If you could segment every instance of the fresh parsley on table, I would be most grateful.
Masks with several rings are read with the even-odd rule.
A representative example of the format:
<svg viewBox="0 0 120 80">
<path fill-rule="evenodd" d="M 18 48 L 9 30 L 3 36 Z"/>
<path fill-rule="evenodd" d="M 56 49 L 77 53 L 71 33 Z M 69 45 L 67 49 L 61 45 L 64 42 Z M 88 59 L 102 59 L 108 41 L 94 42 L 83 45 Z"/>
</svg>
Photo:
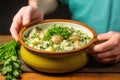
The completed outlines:
<svg viewBox="0 0 120 80">
<path fill-rule="evenodd" d="M 16 80 L 20 77 L 21 69 L 20 70 L 21 66 L 21 63 L 19 59 L 19 42 L 18 44 L 15 40 L 11 40 L 11 41 L 1 44 L 0 45 L 0 63 L 2 63 L 0 66 L 0 68 L 1 74 L 6 76 L 5 80 Z"/>
</svg>

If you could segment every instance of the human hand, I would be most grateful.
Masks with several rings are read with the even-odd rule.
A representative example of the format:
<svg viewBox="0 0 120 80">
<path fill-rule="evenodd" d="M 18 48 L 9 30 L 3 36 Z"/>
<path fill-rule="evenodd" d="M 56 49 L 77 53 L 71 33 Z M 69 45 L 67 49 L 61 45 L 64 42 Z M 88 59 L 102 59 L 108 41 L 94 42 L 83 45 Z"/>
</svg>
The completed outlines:
<svg viewBox="0 0 120 80">
<path fill-rule="evenodd" d="M 42 20 L 43 20 L 44 13 L 42 11 L 37 8 L 37 6 L 25 6 L 21 8 L 14 17 L 13 20 L 12 25 L 11 23 L 10 31 L 13 38 L 17 41 L 18 41 L 18 36 L 19 30 L 24 26 L 22 25 L 28 24 L 33 21 Z"/>
<path fill-rule="evenodd" d="M 92 47 L 90 50 L 91 55 L 98 61 L 101 63 L 111 64 L 116 63 L 120 61 L 120 33 L 111 31 L 110 32 L 103 34 L 98 35 L 97 40 L 98 38 L 99 43 Z"/>
</svg>

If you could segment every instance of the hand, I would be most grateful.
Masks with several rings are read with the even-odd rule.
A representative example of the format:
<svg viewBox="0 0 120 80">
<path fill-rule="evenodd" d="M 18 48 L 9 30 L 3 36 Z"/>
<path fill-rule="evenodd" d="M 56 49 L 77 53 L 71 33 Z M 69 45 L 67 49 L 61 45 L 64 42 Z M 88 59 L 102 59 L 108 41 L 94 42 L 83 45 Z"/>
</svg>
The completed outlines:
<svg viewBox="0 0 120 80">
<path fill-rule="evenodd" d="M 97 40 L 98 38 L 99 43 L 94 46 L 91 50 L 90 52 L 93 57 L 101 63 L 112 64 L 112 63 L 116 63 L 120 61 L 120 33 L 111 31 L 110 32 L 103 34 L 98 35 Z"/>
<path fill-rule="evenodd" d="M 43 20 L 43 12 L 41 10 L 37 10 L 39 9 L 35 6 L 24 6 L 26 7 L 22 7 L 15 16 L 14 15 L 13 21 L 11 25 L 10 30 L 12 37 L 15 38 L 16 41 L 18 41 L 18 36 L 19 30 L 24 26 L 22 25 L 28 24 L 32 21 Z"/>
</svg>

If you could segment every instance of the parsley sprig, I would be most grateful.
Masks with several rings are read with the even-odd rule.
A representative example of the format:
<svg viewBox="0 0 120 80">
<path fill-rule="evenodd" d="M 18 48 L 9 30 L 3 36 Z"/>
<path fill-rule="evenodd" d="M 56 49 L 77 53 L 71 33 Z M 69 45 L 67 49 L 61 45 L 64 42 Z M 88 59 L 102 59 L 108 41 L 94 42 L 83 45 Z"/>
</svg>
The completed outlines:
<svg viewBox="0 0 120 80">
<path fill-rule="evenodd" d="M 48 40 L 52 37 L 50 36 L 56 35 L 60 35 L 64 37 L 66 40 L 69 36 L 70 38 L 70 36 L 72 33 L 72 29 L 71 29 L 64 25 L 57 25 L 55 24 L 51 26 L 47 29 L 47 31 L 44 36 L 45 41 L 46 40 Z"/>
<path fill-rule="evenodd" d="M 0 44 L 0 62 L 3 64 L 1 65 L 0 66 L 1 71 L 0 69 L 1 73 L 1 74 L 6 76 L 5 80 L 17 80 L 18 77 L 19 79 L 19 75 L 21 72 L 21 63 L 18 57 L 19 55 L 19 51 L 18 53 L 19 49 L 19 45 L 15 40 L 11 40 L 13 41 L 10 41 L 6 43 Z"/>
</svg>

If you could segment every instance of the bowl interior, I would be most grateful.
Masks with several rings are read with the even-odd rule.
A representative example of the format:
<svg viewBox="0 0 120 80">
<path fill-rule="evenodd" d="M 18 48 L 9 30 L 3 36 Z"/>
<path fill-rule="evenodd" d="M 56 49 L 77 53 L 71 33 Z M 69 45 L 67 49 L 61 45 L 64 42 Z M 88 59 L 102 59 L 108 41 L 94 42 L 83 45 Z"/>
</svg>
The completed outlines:
<svg viewBox="0 0 120 80">
<path fill-rule="evenodd" d="M 83 49 L 89 46 L 94 43 L 94 39 L 96 38 L 96 32 L 91 28 L 89 26 L 82 23 L 70 20 L 57 19 L 54 19 L 50 20 L 46 20 L 32 24 L 31 26 L 31 24 L 26 26 L 24 26 L 26 27 L 22 29 L 19 34 L 21 44 L 26 47 L 30 49 L 35 50 L 37 52 L 47 53 L 45 52 L 47 51 L 43 52 L 45 51 L 36 50 L 27 46 L 24 42 L 23 39 L 25 36 L 29 34 L 29 33 L 33 28 L 34 27 L 45 28 L 50 26 L 54 24 L 59 25 L 63 24 L 64 25 L 68 27 L 70 27 L 74 28 L 78 30 L 80 30 L 88 34 L 92 39 L 90 43 L 91 44 L 86 45 L 88 46 L 83 47 Z M 57 52 L 60 53 L 67 53 L 65 52 Z M 79 51 L 77 50 L 74 50 L 71 52 L 75 51 Z M 47 52 L 50 53 L 52 52 Z"/>
<path fill-rule="evenodd" d="M 80 30 L 86 33 L 90 36 L 92 37 L 90 38 L 94 38 L 94 35 L 90 28 L 86 27 L 87 26 L 80 24 L 82 25 L 78 24 L 77 24 L 69 22 L 45 22 L 47 23 L 42 23 L 34 25 L 25 30 L 22 35 L 22 38 L 27 35 L 29 34 L 29 33 L 33 28 L 34 27 L 45 28 L 50 26 L 54 24 L 60 25 L 63 24 L 66 26 L 71 28 L 72 27 L 78 30 Z"/>
</svg>

